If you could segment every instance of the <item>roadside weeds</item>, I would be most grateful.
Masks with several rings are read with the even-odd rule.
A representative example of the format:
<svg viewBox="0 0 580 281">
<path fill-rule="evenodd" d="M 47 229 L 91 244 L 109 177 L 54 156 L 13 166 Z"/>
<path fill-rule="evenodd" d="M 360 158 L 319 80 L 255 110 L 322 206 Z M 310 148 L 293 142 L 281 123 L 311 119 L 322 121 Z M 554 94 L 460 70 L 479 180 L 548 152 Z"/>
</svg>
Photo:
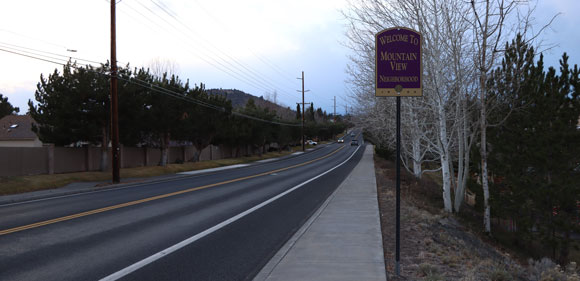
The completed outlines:
<svg viewBox="0 0 580 281">
<path fill-rule="evenodd" d="M 566 268 L 561 268 L 548 259 L 537 261 L 528 260 L 528 265 L 520 264 L 508 254 L 493 247 L 466 228 L 452 215 L 447 214 L 441 209 L 442 203 L 440 189 L 437 184 L 427 178 L 419 181 L 415 180 L 403 170 L 401 174 L 401 276 L 397 277 L 394 270 L 395 250 L 395 181 L 394 164 L 375 155 L 375 171 L 377 182 L 377 190 L 380 210 L 386 271 L 389 280 L 529 280 L 545 281 L 549 280 L 580 281 L 577 265 L 571 264 Z"/>
</svg>

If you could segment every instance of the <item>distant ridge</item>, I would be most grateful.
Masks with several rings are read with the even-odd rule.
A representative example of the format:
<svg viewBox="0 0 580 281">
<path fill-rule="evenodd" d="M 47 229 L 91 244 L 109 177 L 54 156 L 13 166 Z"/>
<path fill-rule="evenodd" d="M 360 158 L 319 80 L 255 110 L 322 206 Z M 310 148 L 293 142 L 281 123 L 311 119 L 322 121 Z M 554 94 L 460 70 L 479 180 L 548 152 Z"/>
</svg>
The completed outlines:
<svg viewBox="0 0 580 281">
<path fill-rule="evenodd" d="M 212 94 L 221 95 L 230 100 L 234 108 L 239 108 L 244 107 L 247 103 L 249 99 L 253 99 L 256 105 L 260 107 L 265 108 L 276 111 L 279 117 L 284 120 L 291 120 L 295 119 L 296 111 L 291 109 L 287 107 L 282 106 L 267 100 L 262 97 L 257 97 L 255 96 L 236 89 L 206 89 L 206 93 Z"/>
</svg>

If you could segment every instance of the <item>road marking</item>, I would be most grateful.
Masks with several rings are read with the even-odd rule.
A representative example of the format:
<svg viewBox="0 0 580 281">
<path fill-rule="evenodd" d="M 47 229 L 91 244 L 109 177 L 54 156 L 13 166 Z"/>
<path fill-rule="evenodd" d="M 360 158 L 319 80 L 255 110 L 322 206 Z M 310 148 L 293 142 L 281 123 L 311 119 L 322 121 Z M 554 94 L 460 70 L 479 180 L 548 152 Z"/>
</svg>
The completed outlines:
<svg viewBox="0 0 580 281">
<path fill-rule="evenodd" d="M 212 172 L 225 170 L 238 168 L 242 167 L 246 167 L 250 165 L 251 164 L 235 164 L 237 165 L 232 165 L 221 167 L 198 170 L 183 172 L 178 173 L 178 174 L 189 175 L 194 175 L 203 173 L 207 173 Z"/>
<path fill-rule="evenodd" d="M 305 162 L 291 166 L 266 172 L 253 175 L 220 182 L 197 187 L 151 197 L 110 206 L 79 213 L 53 219 L 34 223 L 26 225 L 3 230 L 0 231 L 0 236 L 12 233 L 39 227 L 52 224 L 59 222 L 66 221 L 78 218 L 100 213 L 139 204 L 156 200 L 170 197 L 216 186 L 232 183 L 244 180 L 272 174 L 283 171 L 302 166 L 324 159 L 336 153 L 344 147 L 339 147 L 339 148 L 324 156 Z"/>
<path fill-rule="evenodd" d="M 162 258 L 218 230 L 234 222 L 259 209 L 282 197 L 307 184 L 327 174 L 341 166 L 350 160 L 358 150 L 360 146 L 355 149 L 355 150 L 346 160 L 332 168 L 287 190 L 253 207 L 214 226 L 163 250 L 150 256 L 127 267 L 101 279 L 98 281 L 110 281 L 117 280 L 126 276 L 137 270 Z M 339 148 L 332 153 L 334 153 L 341 149 Z"/>
<path fill-rule="evenodd" d="M 27 204 L 35 202 L 45 201 L 65 198 L 85 195 L 90 194 L 105 192 L 117 191 L 138 186 L 141 187 L 141 186 L 150 185 L 167 182 L 176 181 L 184 179 L 184 177 L 177 177 L 175 178 L 171 178 L 151 181 L 147 182 L 137 183 L 120 183 L 123 185 L 118 187 L 110 188 L 104 188 L 97 190 L 61 195 L 29 200 L 18 202 L 4 203 L 0 203 L 0 207 L 5 207 L 10 206 Z M 299 159 L 299 154 L 303 154 L 303 152 L 297 152 L 290 154 L 296 156 L 283 159 L 283 160 L 294 159 Z M 196 176 L 194 175 L 186 175 L 189 176 Z"/>
<path fill-rule="evenodd" d="M 281 159 L 279 158 L 271 158 L 267 159 L 256 161 L 258 163 L 265 163 L 275 161 Z"/>
</svg>

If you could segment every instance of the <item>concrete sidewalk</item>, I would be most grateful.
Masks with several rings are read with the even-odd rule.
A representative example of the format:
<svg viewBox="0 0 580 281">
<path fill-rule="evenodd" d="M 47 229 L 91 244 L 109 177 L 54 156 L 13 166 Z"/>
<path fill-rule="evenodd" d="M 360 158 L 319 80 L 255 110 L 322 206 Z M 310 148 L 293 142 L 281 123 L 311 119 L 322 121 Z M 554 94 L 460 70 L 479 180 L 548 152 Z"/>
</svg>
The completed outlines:
<svg viewBox="0 0 580 281">
<path fill-rule="evenodd" d="M 254 281 L 309 280 L 386 280 L 386 276 L 382 242 L 373 158 L 373 147 L 369 145 L 365 149 L 363 157 L 351 173 L 337 189 L 320 208 L 305 224 L 278 252 L 254 279 Z"/>
</svg>

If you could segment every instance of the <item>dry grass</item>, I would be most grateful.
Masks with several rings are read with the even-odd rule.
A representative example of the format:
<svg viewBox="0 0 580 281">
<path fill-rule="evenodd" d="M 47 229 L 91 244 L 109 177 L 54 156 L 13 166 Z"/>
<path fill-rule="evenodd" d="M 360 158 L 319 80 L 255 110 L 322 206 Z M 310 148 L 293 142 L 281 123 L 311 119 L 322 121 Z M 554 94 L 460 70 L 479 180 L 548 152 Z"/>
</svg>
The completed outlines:
<svg viewBox="0 0 580 281">
<path fill-rule="evenodd" d="M 62 187 L 75 182 L 101 182 L 111 180 L 111 172 L 78 172 L 73 173 L 46 175 L 20 176 L 14 177 L 0 177 L 0 195 L 6 195 L 57 188 Z M 255 156 L 196 162 L 188 162 L 181 164 L 169 164 L 165 167 L 159 166 L 153 166 L 130 168 L 121 169 L 121 178 L 144 178 L 195 170 L 206 169 L 251 162 L 264 159 L 279 157 L 290 154 L 290 150 L 281 152 L 271 152 L 263 154 L 262 157 Z M 299 150 L 295 147 L 292 151 Z"/>
<path fill-rule="evenodd" d="M 401 171 L 401 277 L 394 276 L 395 238 L 395 182 L 394 164 L 375 156 L 375 168 L 380 209 L 386 270 L 389 280 L 531 280 L 543 281 L 552 280 L 580 281 L 576 266 L 572 265 L 563 270 L 552 263 L 530 261 L 528 265 L 520 264 L 508 254 L 494 247 L 466 228 L 452 216 L 443 212 L 440 186 L 429 175 L 421 180 L 414 179 L 405 171 Z"/>
</svg>

